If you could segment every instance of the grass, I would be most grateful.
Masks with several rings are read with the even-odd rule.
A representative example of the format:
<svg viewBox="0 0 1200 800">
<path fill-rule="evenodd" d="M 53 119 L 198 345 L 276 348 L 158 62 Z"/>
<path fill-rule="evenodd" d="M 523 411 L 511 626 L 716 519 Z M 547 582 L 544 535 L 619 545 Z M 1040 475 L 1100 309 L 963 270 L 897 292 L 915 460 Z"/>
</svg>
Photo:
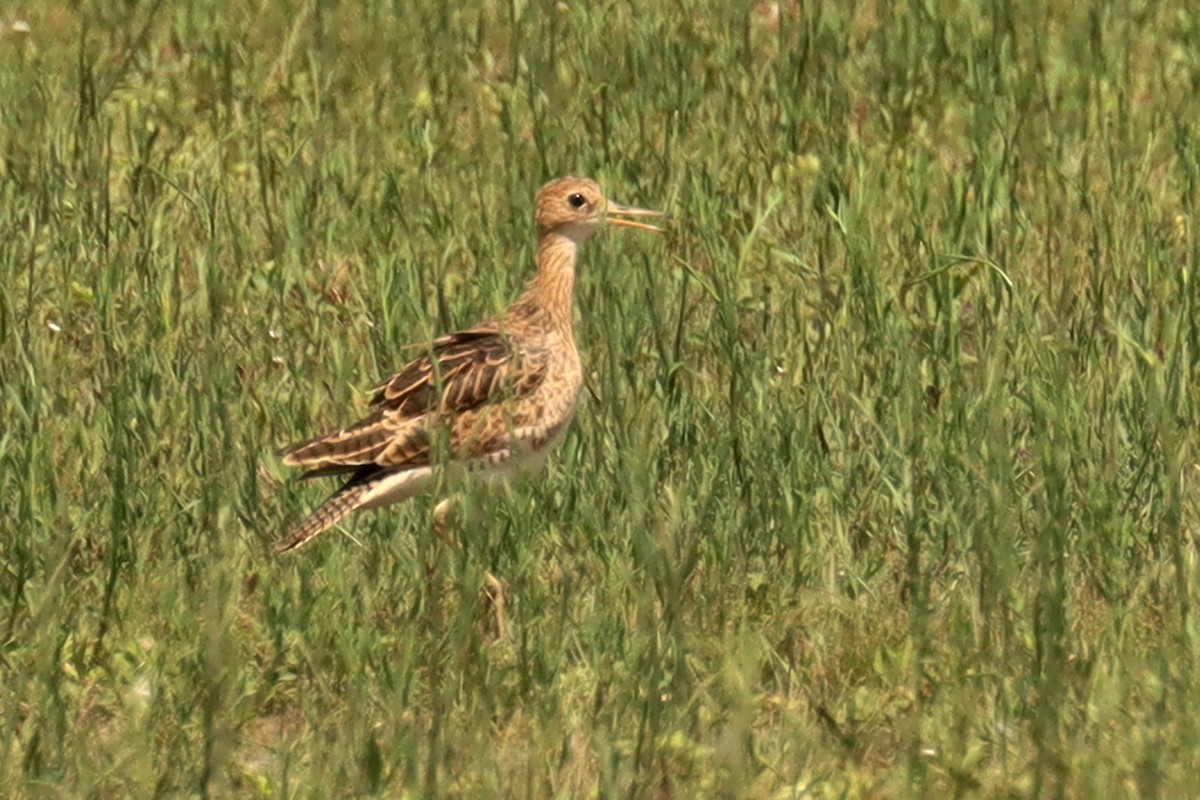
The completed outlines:
<svg viewBox="0 0 1200 800">
<path fill-rule="evenodd" d="M 0 781 L 13 796 L 456 796 L 475 797 L 1136 796 L 1189 794 L 1200 762 L 1196 617 L 1198 289 L 1197 204 L 1200 59 L 1195 18 L 1164 3 L 577 3 L 101 2 L 9 5 L 0 44 L 0 543 Z M 559 174 L 591 174 L 624 201 L 674 212 L 670 236 L 611 235 L 588 244 L 577 297 L 589 391 L 569 437 L 539 479 L 481 498 L 489 516 L 450 551 L 429 534 L 431 499 L 358 518 L 292 558 L 274 558 L 271 544 L 331 487 L 296 484 L 273 454 L 282 444 L 349 420 L 372 384 L 406 359 L 405 346 L 499 310 L 531 273 L 533 191 Z M 511 585 L 510 637 L 489 639 L 478 585 L 488 569 Z"/>
</svg>

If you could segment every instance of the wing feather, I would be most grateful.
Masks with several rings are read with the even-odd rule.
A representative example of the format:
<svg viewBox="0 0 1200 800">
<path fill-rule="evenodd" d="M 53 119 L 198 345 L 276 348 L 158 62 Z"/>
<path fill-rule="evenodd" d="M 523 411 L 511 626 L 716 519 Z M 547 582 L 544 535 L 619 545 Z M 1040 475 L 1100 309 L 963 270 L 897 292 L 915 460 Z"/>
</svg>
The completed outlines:
<svg viewBox="0 0 1200 800">
<path fill-rule="evenodd" d="M 352 472 L 372 464 L 393 469 L 428 465 L 432 461 L 434 433 L 439 426 L 450 425 L 449 447 L 452 453 L 490 445 L 472 431 L 496 430 L 496 412 L 502 411 L 504 404 L 528 395 L 545 379 L 550 353 L 543 349 L 516 349 L 512 341 L 501 333 L 494 323 L 439 338 L 433 342 L 429 353 L 414 360 L 376 388 L 372 399 L 373 413 L 351 426 L 283 449 L 282 454 L 285 465 L 309 468 L 304 477 Z"/>
</svg>

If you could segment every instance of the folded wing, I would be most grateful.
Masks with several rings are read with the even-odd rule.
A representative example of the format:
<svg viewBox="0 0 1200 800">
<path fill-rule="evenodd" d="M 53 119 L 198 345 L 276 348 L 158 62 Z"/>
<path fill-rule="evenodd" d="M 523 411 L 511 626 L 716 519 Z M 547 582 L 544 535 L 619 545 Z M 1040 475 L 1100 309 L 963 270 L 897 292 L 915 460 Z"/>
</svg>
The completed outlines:
<svg viewBox="0 0 1200 800">
<path fill-rule="evenodd" d="M 532 393 L 545 378 L 550 354 L 543 350 L 516 349 L 494 323 L 439 338 L 433 342 L 429 353 L 416 359 L 375 389 L 372 413 L 352 426 L 283 449 L 282 454 L 285 465 L 308 468 L 304 478 L 362 471 L 364 467 L 391 470 L 430 465 L 440 430 L 445 432 L 450 458 L 469 457 L 487 451 L 500 431 L 505 405 Z"/>
</svg>

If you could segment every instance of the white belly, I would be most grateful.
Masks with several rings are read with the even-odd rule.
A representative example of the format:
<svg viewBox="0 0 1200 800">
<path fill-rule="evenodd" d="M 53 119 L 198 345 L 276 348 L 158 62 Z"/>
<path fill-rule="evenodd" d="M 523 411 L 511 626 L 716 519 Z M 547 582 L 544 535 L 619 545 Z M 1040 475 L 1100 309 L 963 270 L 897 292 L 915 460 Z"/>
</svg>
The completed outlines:
<svg viewBox="0 0 1200 800">
<path fill-rule="evenodd" d="M 502 449 L 473 459 L 452 461 L 443 466 L 426 466 L 387 473 L 375 479 L 370 489 L 363 495 L 360 508 L 370 508 L 401 502 L 433 488 L 442 472 L 449 481 L 478 480 L 489 483 L 507 481 L 519 474 L 528 474 L 540 470 L 548 455 L 564 438 L 570 418 L 550 431 L 540 427 L 519 428 L 513 431 L 515 447 Z"/>
</svg>

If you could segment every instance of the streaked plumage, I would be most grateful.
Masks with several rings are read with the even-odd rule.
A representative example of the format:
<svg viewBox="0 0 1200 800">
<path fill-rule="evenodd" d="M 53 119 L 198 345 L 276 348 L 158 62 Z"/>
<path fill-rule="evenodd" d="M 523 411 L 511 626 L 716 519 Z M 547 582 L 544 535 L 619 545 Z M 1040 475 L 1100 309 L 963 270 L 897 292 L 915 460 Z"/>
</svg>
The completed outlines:
<svg viewBox="0 0 1200 800">
<path fill-rule="evenodd" d="M 427 354 L 412 361 L 375 389 L 370 415 L 348 427 L 287 448 L 282 453 L 286 465 L 305 468 L 304 478 L 345 474 L 347 482 L 280 542 L 279 552 L 298 548 L 356 510 L 402 501 L 428 488 L 439 469 L 450 468 L 466 474 L 505 475 L 519 466 L 534 467 L 561 437 L 571 419 L 583 378 L 572 329 L 574 274 L 577 248 L 605 223 L 657 231 L 656 227 L 620 217 L 658 216 L 657 212 L 622 207 L 605 200 L 597 183 L 576 177 L 551 181 L 538 192 L 536 217 L 539 236 L 537 273 L 521 297 L 498 318 L 433 341 Z"/>
</svg>

